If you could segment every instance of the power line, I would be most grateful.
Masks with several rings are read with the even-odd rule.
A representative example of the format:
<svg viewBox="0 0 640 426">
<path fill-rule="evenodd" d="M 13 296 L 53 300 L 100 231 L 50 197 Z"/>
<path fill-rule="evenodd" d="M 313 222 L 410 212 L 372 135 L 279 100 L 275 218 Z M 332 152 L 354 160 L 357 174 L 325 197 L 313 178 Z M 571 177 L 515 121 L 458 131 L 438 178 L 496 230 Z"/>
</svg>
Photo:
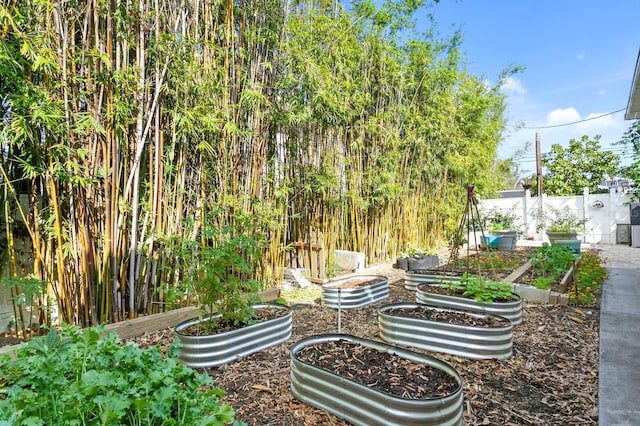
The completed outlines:
<svg viewBox="0 0 640 426">
<path fill-rule="evenodd" d="M 561 124 L 544 126 L 528 127 L 521 127 L 513 126 L 519 129 L 535 130 L 538 129 L 545 129 L 561 127 L 573 125 L 593 120 L 601 118 L 607 116 L 626 110 L 626 107 L 614 111 L 593 117 L 577 121 L 566 123 Z"/>
</svg>

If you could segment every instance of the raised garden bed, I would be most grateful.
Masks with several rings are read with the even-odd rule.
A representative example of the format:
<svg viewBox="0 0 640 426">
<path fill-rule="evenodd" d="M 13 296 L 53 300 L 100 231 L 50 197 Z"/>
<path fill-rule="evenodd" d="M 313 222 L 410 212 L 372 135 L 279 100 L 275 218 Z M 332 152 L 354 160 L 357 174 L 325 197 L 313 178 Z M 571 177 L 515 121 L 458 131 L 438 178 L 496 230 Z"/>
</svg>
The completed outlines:
<svg viewBox="0 0 640 426">
<path fill-rule="evenodd" d="M 569 302 L 568 292 L 573 284 L 575 276 L 575 270 L 574 266 L 570 267 L 567 271 L 550 284 L 548 289 L 542 288 L 538 288 L 535 284 L 537 278 L 541 275 L 535 271 L 530 262 L 528 262 L 522 267 L 505 280 L 514 284 L 514 292 L 522 297 L 522 299 L 547 304 L 556 304 L 567 305 Z"/>
<path fill-rule="evenodd" d="M 332 281 L 322 285 L 322 301 L 324 306 L 335 309 L 348 309 L 359 308 L 388 298 L 389 294 L 389 284 L 388 280 L 385 276 L 371 275 L 357 275 Z"/>
<path fill-rule="evenodd" d="M 470 359 L 509 358 L 512 354 L 512 323 L 508 320 L 499 316 L 411 303 L 395 303 L 381 306 L 378 310 L 378 322 L 380 330 L 380 337 L 388 343 L 450 354 Z"/>
<path fill-rule="evenodd" d="M 460 275 L 452 275 L 451 273 L 434 271 L 420 271 L 418 272 L 410 272 L 405 275 L 404 285 L 407 290 L 416 291 L 419 285 L 424 284 L 440 284 L 444 281 L 460 281 Z"/>
<path fill-rule="evenodd" d="M 325 334 L 304 338 L 291 347 L 291 391 L 296 398 L 344 419 L 355 425 L 461 425 L 463 420 L 463 401 L 462 380 L 457 371 L 447 363 L 432 357 L 370 340 L 342 334 Z"/>
<path fill-rule="evenodd" d="M 513 294 L 513 300 L 488 302 L 479 302 L 472 298 L 459 295 L 451 294 L 449 290 L 443 286 L 441 281 L 437 284 L 422 284 L 417 287 L 416 294 L 416 301 L 417 303 L 484 313 L 504 317 L 511 321 L 513 325 L 519 325 L 522 321 L 522 299 L 518 294 Z"/>
<path fill-rule="evenodd" d="M 237 329 L 214 334 L 202 335 L 191 335 L 185 331 L 201 322 L 220 316 L 215 314 L 202 318 L 194 318 L 181 323 L 174 329 L 181 345 L 179 359 L 192 368 L 216 367 L 248 355 L 285 342 L 290 338 L 292 327 L 292 317 L 290 308 L 284 305 L 268 304 L 261 304 L 253 306 L 257 311 L 262 310 L 278 311 L 269 319 L 265 319 L 253 324 Z"/>
</svg>

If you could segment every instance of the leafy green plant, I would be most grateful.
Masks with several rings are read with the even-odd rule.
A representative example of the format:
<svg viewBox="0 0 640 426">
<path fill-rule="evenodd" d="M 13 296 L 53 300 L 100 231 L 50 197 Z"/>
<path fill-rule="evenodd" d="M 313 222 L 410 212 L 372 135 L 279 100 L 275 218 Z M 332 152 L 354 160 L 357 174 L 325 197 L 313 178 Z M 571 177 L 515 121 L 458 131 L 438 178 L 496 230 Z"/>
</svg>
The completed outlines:
<svg viewBox="0 0 640 426">
<path fill-rule="evenodd" d="M 455 264 L 459 267 L 468 267 L 479 271 L 484 270 L 490 270 L 494 269 L 498 270 L 515 269 L 519 266 L 519 259 L 506 256 L 504 252 L 493 252 L 483 256 L 469 256 L 463 259 L 458 259 Z"/>
<path fill-rule="evenodd" d="M 407 257 L 409 257 L 420 258 L 429 255 L 433 255 L 438 254 L 436 250 L 432 248 L 427 248 L 415 247 L 410 245 L 408 248 L 406 253 L 402 253 Z M 405 256 L 400 256 L 403 257 Z"/>
<path fill-rule="evenodd" d="M 498 300 L 509 300 L 513 298 L 512 291 L 512 286 L 508 283 L 493 280 L 476 275 L 464 273 L 459 282 L 451 281 L 443 284 L 453 292 L 462 292 L 463 296 L 470 297 L 479 302 L 491 303 Z"/>
<path fill-rule="evenodd" d="M 232 326 L 239 326 L 251 324 L 256 318 L 252 305 L 258 301 L 257 292 L 265 287 L 263 282 L 252 278 L 259 263 L 264 237 L 250 217 L 238 215 L 235 220 L 234 226 L 227 225 L 220 228 L 213 224 L 207 224 L 203 231 L 205 242 L 201 249 L 199 267 L 195 274 L 194 286 L 205 315 L 211 311 L 220 314 L 220 318 L 212 317 L 212 322 L 208 327 L 215 328 L 219 322 Z"/>
<path fill-rule="evenodd" d="M 508 228 L 503 223 L 497 222 L 492 224 L 491 229 L 494 231 L 507 230 Z"/>
<path fill-rule="evenodd" d="M 517 218 L 515 211 L 515 205 L 514 207 L 507 209 L 492 208 L 491 210 L 482 213 L 481 220 L 485 226 L 492 230 L 510 230 L 514 229 Z"/>
<path fill-rule="evenodd" d="M 576 232 L 583 231 L 585 225 L 588 221 L 588 218 L 579 219 L 577 215 L 567 206 L 563 208 L 556 208 L 552 206 L 546 206 L 544 210 L 536 210 L 533 215 L 537 222 L 536 229 L 539 233 L 543 228 L 550 232 Z"/>
<path fill-rule="evenodd" d="M 529 258 L 533 268 L 544 276 L 547 274 L 558 275 L 563 274 L 569 270 L 575 260 L 575 256 L 570 248 L 562 246 L 545 244 L 537 249 Z"/>
<path fill-rule="evenodd" d="M 550 289 L 552 284 L 555 282 L 556 278 L 553 274 L 552 276 L 542 276 L 536 277 L 532 283 L 535 287 L 539 289 L 546 290 Z"/>
<path fill-rule="evenodd" d="M 81 329 L 65 325 L 59 333 L 52 329 L 46 337 L 36 337 L 15 351 L 15 361 L 7 354 L 0 356 L 0 424 L 9 425 L 207 425 L 241 424 L 234 421 L 234 409 L 219 401 L 224 394 L 221 390 L 212 386 L 213 380 L 206 374 L 200 374 L 177 360 L 177 345 L 171 345 L 164 359 L 158 347 L 144 350 L 131 343 L 122 345 L 115 333 L 105 335 L 104 326 Z"/>
</svg>

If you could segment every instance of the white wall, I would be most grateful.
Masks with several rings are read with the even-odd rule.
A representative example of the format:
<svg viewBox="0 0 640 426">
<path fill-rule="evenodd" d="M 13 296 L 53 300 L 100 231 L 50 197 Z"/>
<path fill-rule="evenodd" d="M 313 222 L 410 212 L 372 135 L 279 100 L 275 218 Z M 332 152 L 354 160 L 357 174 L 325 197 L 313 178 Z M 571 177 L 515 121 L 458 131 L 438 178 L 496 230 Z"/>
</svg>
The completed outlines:
<svg viewBox="0 0 640 426">
<path fill-rule="evenodd" d="M 516 215 L 516 227 L 521 230 L 524 238 L 536 240 L 549 241 L 543 231 L 536 232 L 537 224 L 534 213 L 539 209 L 544 210 L 546 205 L 561 209 L 568 207 L 576 214 L 579 219 L 588 218 L 585 228 L 585 232 L 578 237 L 584 242 L 590 243 L 617 244 L 616 228 L 618 224 L 630 224 L 630 218 L 630 195 L 613 190 L 604 194 L 591 194 L 585 189 L 584 195 L 580 196 L 551 197 L 544 194 L 540 197 L 532 197 L 529 190 L 524 191 L 524 196 L 519 197 L 479 200 L 479 211 L 485 212 L 495 209 L 499 211 L 513 211 Z"/>
</svg>

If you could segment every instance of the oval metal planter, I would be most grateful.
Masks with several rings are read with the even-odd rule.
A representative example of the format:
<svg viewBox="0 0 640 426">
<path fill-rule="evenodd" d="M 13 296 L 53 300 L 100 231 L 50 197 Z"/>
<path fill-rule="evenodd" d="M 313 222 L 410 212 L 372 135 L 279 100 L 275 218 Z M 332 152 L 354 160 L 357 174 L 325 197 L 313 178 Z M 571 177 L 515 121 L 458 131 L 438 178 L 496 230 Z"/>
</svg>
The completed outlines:
<svg viewBox="0 0 640 426">
<path fill-rule="evenodd" d="M 388 343 L 418 348 L 426 350 L 446 353 L 471 359 L 486 359 L 493 358 L 502 359 L 509 358 L 512 354 L 512 323 L 501 317 L 493 315 L 411 303 L 399 303 L 381 306 L 378 310 L 378 320 L 381 338 Z M 497 327 L 477 327 L 426 320 L 393 315 L 386 312 L 397 308 L 422 309 L 431 309 L 445 311 L 455 311 L 478 317 L 494 316 L 504 321 L 505 326 Z"/>
<path fill-rule="evenodd" d="M 511 251 L 515 250 L 516 244 L 517 234 L 517 230 L 495 230 L 491 232 L 500 237 L 497 247 L 498 250 L 502 250 Z"/>
<path fill-rule="evenodd" d="M 341 309 L 359 308 L 380 301 L 389 297 L 389 287 L 388 278 L 384 276 L 370 275 L 358 275 L 329 282 L 322 285 L 322 300 L 324 305 L 330 308 L 336 309 L 340 306 Z M 342 285 L 349 281 L 356 279 L 363 279 L 370 280 L 371 283 L 357 287 L 349 288 L 338 288 Z"/>
<path fill-rule="evenodd" d="M 202 318 L 195 318 L 180 323 L 175 329 L 178 339 L 181 343 L 179 359 L 183 361 L 186 365 L 193 368 L 216 367 L 248 355 L 285 342 L 290 338 L 292 330 L 292 315 L 289 306 L 271 304 L 260 304 L 254 305 L 254 309 L 263 309 L 270 308 L 283 310 L 287 313 L 279 317 L 263 321 L 238 329 L 216 334 L 195 336 L 181 334 L 181 331 L 190 326 L 220 315 L 216 314 Z"/>
<path fill-rule="evenodd" d="M 429 288 L 441 284 L 429 284 L 425 283 L 417 286 L 416 295 L 416 301 L 417 303 L 478 312 L 500 316 L 506 318 L 511 321 L 513 325 L 518 325 L 522 323 L 522 300 L 520 296 L 515 293 L 511 293 L 514 300 L 510 301 L 489 303 L 485 302 L 479 302 L 470 298 L 430 292 Z"/>
<path fill-rule="evenodd" d="M 431 268 L 439 266 L 439 255 L 428 255 L 424 254 L 419 257 L 410 257 L 408 260 L 408 270 L 411 271 L 427 270 Z"/>
<path fill-rule="evenodd" d="M 405 289 L 412 291 L 416 291 L 418 286 L 422 284 L 440 284 L 444 282 L 450 282 L 452 281 L 459 282 L 461 277 L 457 276 L 430 274 L 416 273 L 412 272 L 408 272 L 405 274 L 404 285 Z"/>
<path fill-rule="evenodd" d="M 462 379 L 457 371 L 450 365 L 436 358 L 386 344 L 343 334 L 324 334 L 307 337 L 292 345 L 290 361 L 291 389 L 295 397 L 304 402 L 333 414 L 355 425 L 463 425 L 463 402 Z M 425 399 L 412 399 L 396 397 L 303 362 L 297 359 L 296 354 L 306 346 L 321 343 L 325 343 L 338 340 L 346 340 L 350 342 L 394 354 L 400 357 L 436 368 L 452 376 L 459 384 L 455 392 L 441 398 Z"/>
</svg>

